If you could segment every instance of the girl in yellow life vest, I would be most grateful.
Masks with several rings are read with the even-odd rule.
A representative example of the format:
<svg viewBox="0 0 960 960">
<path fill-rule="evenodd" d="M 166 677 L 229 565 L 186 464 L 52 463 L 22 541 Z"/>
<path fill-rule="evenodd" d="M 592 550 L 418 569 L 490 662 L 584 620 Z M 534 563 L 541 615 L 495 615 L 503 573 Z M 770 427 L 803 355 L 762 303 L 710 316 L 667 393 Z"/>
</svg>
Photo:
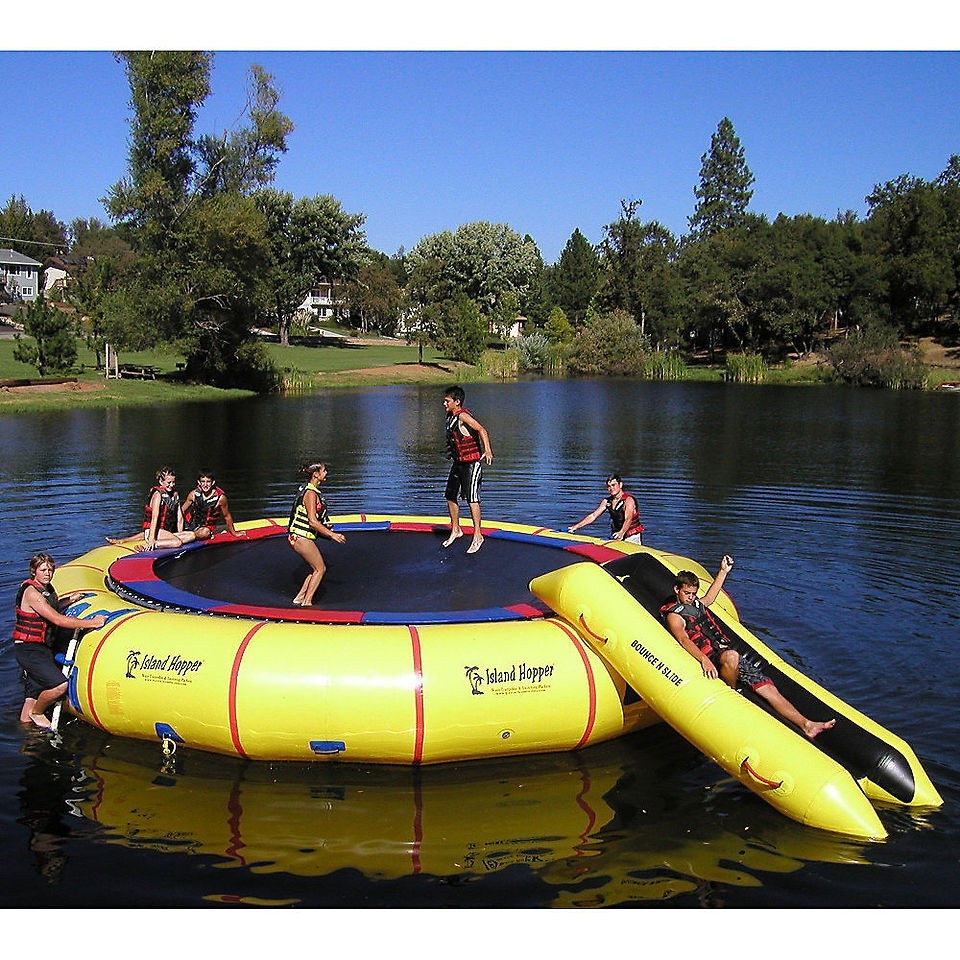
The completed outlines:
<svg viewBox="0 0 960 960">
<path fill-rule="evenodd" d="M 317 462 L 303 466 L 302 471 L 308 481 L 300 487 L 288 523 L 288 540 L 292 547 L 310 566 L 310 570 L 292 603 L 298 606 L 312 606 L 314 596 L 326 571 L 326 566 L 317 543 L 318 535 L 342 544 L 346 539 L 344 535 L 333 530 L 330 524 L 326 505 L 319 488 L 327 475 L 325 463 Z"/>
</svg>

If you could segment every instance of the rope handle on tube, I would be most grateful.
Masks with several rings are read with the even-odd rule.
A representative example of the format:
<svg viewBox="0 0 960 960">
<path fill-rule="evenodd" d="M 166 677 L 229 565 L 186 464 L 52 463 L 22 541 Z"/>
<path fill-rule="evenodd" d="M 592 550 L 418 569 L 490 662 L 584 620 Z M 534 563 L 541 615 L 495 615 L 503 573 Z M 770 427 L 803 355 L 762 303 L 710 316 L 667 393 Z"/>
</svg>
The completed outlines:
<svg viewBox="0 0 960 960">
<path fill-rule="evenodd" d="M 579 616 L 579 621 L 584 630 L 592 637 L 601 643 L 605 644 L 608 642 L 608 638 L 595 633 L 587 625 L 584 615 L 581 613 Z"/>
<path fill-rule="evenodd" d="M 756 772 L 749 763 L 749 757 L 745 757 L 741 764 L 741 769 L 743 769 L 755 779 L 761 783 L 772 788 L 776 789 L 782 786 L 783 781 L 775 781 L 767 779 Z"/>
</svg>

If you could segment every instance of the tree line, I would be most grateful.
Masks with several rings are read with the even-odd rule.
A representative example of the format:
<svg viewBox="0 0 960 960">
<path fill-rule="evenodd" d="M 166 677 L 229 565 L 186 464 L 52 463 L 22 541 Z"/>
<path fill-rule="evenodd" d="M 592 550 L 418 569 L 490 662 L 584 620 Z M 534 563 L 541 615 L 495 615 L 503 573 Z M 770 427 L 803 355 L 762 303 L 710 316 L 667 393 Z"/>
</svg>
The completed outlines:
<svg viewBox="0 0 960 960">
<path fill-rule="evenodd" d="M 274 78 L 254 64 L 248 72 L 246 108 L 236 127 L 215 136 L 194 131 L 197 111 L 209 94 L 213 53 L 183 51 L 117 53 L 130 85 L 132 115 L 127 173 L 104 197 L 111 224 L 92 219 L 62 225 L 50 211 L 32 212 L 22 197 L 13 197 L 0 212 L 0 236 L 60 244 L 81 267 L 64 295 L 83 321 L 83 334 L 98 353 L 106 343 L 131 351 L 165 345 L 185 356 L 187 376 L 201 383 L 269 390 L 277 379 L 255 327 L 271 326 L 285 345 L 304 322 L 297 311 L 305 293 L 321 281 L 336 283 L 352 326 L 366 333 L 400 336 L 458 359 L 478 364 L 494 344 L 511 347 L 513 370 L 549 368 L 575 375 L 679 376 L 691 358 L 743 358 L 760 365 L 826 350 L 836 375 L 854 382 L 920 386 L 920 365 L 902 341 L 923 336 L 956 342 L 960 280 L 960 157 L 953 155 L 932 183 L 907 174 L 873 187 L 864 219 L 849 209 L 830 221 L 810 215 L 767 217 L 749 212 L 754 178 L 731 120 L 722 118 L 703 156 L 687 233 L 678 237 L 657 220 L 643 220 L 641 198 L 624 199 L 596 246 L 575 228 L 555 264 L 545 264 L 535 241 L 506 225 L 479 221 L 423 238 L 410 250 L 388 255 L 368 247 L 362 213 L 350 213 L 330 194 L 296 198 L 271 186 L 294 124 L 280 109 Z M 70 363 L 67 313 L 50 311 L 42 301 L 24 313 L 36 345 L 18 344 L 22 359 L 40 356 L 50 373 Z"/>
</svg>

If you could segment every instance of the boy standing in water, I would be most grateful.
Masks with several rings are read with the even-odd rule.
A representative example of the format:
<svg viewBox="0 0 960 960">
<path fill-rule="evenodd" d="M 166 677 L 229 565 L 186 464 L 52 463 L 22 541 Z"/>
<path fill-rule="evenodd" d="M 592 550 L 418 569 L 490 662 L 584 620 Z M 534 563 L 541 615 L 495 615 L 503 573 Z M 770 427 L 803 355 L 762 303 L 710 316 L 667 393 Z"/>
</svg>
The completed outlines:
<svg viewBox="0 0 960 960">
<path fill-rule="evenodd" d="M 796 725 L 810 740 L 835 725 L 835 718 L 824 722 L 811 720 L 802 715 L 793 704 L 782 695 L 771 679 L 762 673 L 757 665 L 746 660 L 736 648 L 736 641 L 726 636 L 719 622 L 713 617 L 708 608 L 715 601 L 734 562 L 733 557 L 725 555 L 722 559 L 719 571 L 702 599 L 698 599 L 699 579 L 692 571 L 679 571 L 674 586 L 675 598 L 661 606 L 660 612 L 669 630 L 685 650 L 701 663 L 704 676 L 711 678 L 721 677 L 734 690 L 739 683 L 748 684 L 757 695 L 765 700 L 777 714 Z"/>
<path fill-rule="evenodd" d="M 465 394 L 460 386 L 452 386 L 445 391 L 443 401 L 446 418 L 445 424 L 448 454 L 454 460 L 449 474 L 445 492 L 451 523 L 451 532 L 442 547 L 450 547 L 456 539 L 463 536 L 459 521 L 460 512 L 458 500 L 460 495 L 467 501 L 473 522 L 473 537 L 466 553 L 474 554 L 482 547 L 480 491 L 483 463 L 492 464 L 493 455 L 490 440 L 486 429 L 463 405 Z"/>
</svg>

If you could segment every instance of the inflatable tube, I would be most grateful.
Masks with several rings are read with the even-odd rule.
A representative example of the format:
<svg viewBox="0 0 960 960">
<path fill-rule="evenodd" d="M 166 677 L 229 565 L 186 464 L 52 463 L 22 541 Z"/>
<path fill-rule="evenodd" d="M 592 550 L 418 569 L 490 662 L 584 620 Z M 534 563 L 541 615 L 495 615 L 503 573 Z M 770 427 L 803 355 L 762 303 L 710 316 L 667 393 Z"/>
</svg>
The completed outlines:
<svg viewBox="0 0 960 960">
<path fill-rule="evenodd" d="M 816 719 L 837 718 L 837 726 L 813 741 L 817 747 L 839 762 L 852 776 L 871 800 L 919 808 L 935 808 L 942 805 L 942 799 L 909 745 L 899 737 L 852 707 L 782 660 L 744 626 L 729 596 L 722 593 L 711 609 L 729 636 L 736 637 L 749 652 L 749 656 L 803 714 Z M 694 569 L 705 588 L 713 578 L 701 566 L 682 557 L 646 551 L 603 563 L 604 568 L 659 621 L 659 608 L 665 597 L 670 597 L 676 573 L 681 569 Z M 743 693 L 764 710 L 768 710 L 763 700 L 748 690 Z"/>
<path fill-rule="evenodd" d="M 69 609 L 74 616 L 108 615 L 108 624 L 82 636 L 71 659 L 67 706 L 77 717 L 111 734 L 162 741 L 244 758 L 274 760 L 340 759 L 358 762 L 418 764 L 518 754 L 575 750 L 661 721 L 573 629 L 532 601 L 524 582 L 503 606 L 472 607 L 473 592 L 455 586 L 484 562 L 499 568 L 500 549 L 510 552 L 518 539 L 551 548 L 541 552 L 548 567 L 594 553 L 607 559 L 618 552 L 535 528 L 509 524 L 484 526 L 487 543 L 474 558 L 438 549 L 445 528 L 442 518 L 334 518 L 338 529 L 347 531 L 355 555 L 368 532 L 392 528 L 390 535 L 419 533 L 415 562 L 464 567 L 446 585 L 446 593 L 464 593 L 467 610 L 379 611 L 226 603 L 172 586 L 178 564 L 200 555 L 218 559 L 241 549 L 250 590 L 257 576 L 250 550 L 278 546 L 300 580 L 306 567 L 286 544 L 284 521 L 270 520 L 238 525 L 247 537 L 185 550 L 133 553 L 131 548 L 102 546 L 57 569 L 57 589 L 86 591 Z M 415 591 L 412 583 L 393 586 L 400 600 Z M 378 595 L 374 600 L 385 607 L 390 597 Z"/>
<path fill-rule="evenodd" d="M 539 577 L 531 583 L 531 591 L 578 628 L 602 654 L 670 725 L 730 774 L 785 815 L 803 824 L 864 839 L 883 839 L 887 834 L 868 798 L 847 770 L 811 741 L 717 679 L 704 678 L 698 663 L 679 646 L 657 617 L 644 608 L 610 572 L 592 564 L 580 563 Z"/>
</svg>

